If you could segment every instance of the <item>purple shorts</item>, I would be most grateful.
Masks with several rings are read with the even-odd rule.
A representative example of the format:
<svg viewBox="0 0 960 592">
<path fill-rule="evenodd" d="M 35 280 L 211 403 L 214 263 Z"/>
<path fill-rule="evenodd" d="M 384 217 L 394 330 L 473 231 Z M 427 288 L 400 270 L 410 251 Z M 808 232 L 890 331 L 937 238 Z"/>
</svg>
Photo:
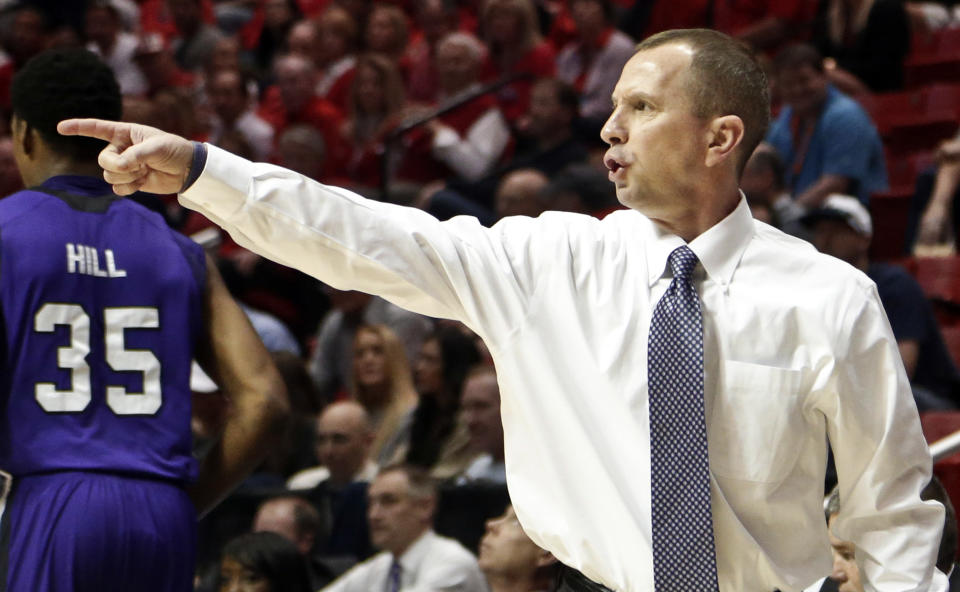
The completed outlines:
<svg viewBox="0 0 960 592">
<path fill-rule="evenodd" d="M 0 523 L 0 592 L 40 591 L 67 592 L 134 590 L 141 592 L 185 592 L 192 590 L 196 542 L 196 512 L 184 488 L 173 483 L 91 472 L 60 472 L 15 478 Z"/>
</svg>

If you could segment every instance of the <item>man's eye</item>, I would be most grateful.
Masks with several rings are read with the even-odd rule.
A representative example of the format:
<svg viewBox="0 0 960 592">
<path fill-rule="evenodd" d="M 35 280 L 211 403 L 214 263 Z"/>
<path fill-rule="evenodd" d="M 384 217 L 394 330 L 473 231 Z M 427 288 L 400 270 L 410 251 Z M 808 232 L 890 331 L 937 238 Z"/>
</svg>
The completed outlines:
<svg viewBox="0 0 960 592">
<path fill-rule="evenodd" d="M 643 102 L 639 102 L 634 104 L 634 106 L 635 110 L 642 111 L 646 110 L 647 106 L 647 104 Z"/>
</svg>

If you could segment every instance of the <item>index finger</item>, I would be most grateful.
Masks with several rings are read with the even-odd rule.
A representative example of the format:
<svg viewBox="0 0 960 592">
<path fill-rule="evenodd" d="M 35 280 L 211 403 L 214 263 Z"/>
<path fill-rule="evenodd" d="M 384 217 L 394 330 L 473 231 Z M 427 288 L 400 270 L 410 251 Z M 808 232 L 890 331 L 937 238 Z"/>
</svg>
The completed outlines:
<svg viewBox="0 0 960 592">
<path fill-rule="evenodd" d="M 68 119 L 58 123 L 57 130 L 61 135 L 79 135 L 91 137 L 107 141 L 113 143 L 121 138 L 117 137 L 124 129 L 129 127 L 128 123 L 109 121 L 97 119 Z"/>
</svg>

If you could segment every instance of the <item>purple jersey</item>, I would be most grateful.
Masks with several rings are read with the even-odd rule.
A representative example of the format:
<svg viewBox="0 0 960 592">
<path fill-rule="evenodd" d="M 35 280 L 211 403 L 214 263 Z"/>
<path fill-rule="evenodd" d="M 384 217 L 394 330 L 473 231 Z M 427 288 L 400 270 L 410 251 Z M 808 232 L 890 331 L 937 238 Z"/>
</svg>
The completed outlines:
<svg viewBox="0 0 960 592">
<path fill-rule="evenodd" d="M 93 471 L 146 476 L 183 482 L 194 479 L 196 468 L 191 452 L 189 377 L 194 348 L 202 323 L 205 260 L 201 247 L 169 229 L 160 216 L 127 199 L 117 198 L 105 182 L 91 177 L 64 176 L 51 178 L 38 189 L 21 191 L 0 201 L 0 309 L 4 333 L 0 395 L 0 468 L 18 476 L 55 471 Z"/>
</svg>

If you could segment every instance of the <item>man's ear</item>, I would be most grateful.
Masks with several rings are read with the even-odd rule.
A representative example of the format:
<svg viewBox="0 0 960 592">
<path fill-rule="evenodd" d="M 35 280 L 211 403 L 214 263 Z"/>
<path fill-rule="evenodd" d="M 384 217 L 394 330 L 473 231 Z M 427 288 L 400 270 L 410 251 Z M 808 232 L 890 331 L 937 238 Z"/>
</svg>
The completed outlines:
<svg viewBox="0 0 960 592">
<path fill-rule="evenodd" d="M 741 118 L 735 115 L 725 115 L 713 119 L 710 123 L 708 134 L 708 149 L 705 161 L 706 166 L 713 167 L 725 161 L 733 156 L 737 148 L 743 139 L 745 130 L 744 124 Z"/>
<path fill-rule="evenodd" d="M 25 121 L 14 115 L 11 121 L 11 135 L 14 143 L 19 145 L 23 153 L 28 157 L 32 157 L 35 150 L 35 141 L 33 128 Z"/>
</svg>

